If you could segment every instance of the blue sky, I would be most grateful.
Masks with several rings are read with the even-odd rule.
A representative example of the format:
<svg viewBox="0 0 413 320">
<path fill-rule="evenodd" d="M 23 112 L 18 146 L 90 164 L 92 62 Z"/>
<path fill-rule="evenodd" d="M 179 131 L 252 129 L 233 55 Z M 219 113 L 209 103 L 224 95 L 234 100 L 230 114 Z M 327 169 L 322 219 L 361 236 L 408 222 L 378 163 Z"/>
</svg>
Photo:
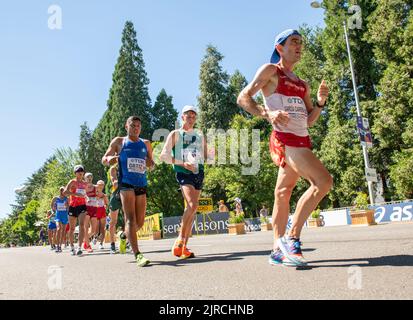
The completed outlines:
<svg viewBox="0 0 413 320">
<path fill-rule="evenodd" d="M 223 68 L 231 74 L 237 69 L 250 81 L 257 68 L 270 59 L 275 35 L 287 28 L 296 28 L 304 23 L 313 26 L 323 26 L 323 11 L 312 9 L 308 0 L 249 0 L 125 0 L 119 1 L 41 0 L 27 1 L 2 3 L 0 14 L 0 94 L 0 133 L 3 141 L 0 162 L 1 173 L 0 196 L 0 218 L 6 217 L 15 198 L 13 189 L 20 185 L 52 155 L 57 148 L 68 147 L 77 148 L 81 122 L 86 121 L 93 130 L 104 112 L 120 46 L 122 30 L 126 20 L 133 21 L 137 34 L 138 42 L 143 51 L 152 102 L 163 87 L 172 96 L 175 108 L 180 111 L 185 104 L 196 104 L 199 90 L 199 67 L 207 45 L 212 43 L 224 55 Z M 57 4 L 62 10 L 62 30 L 52 30 L 48 28 L 48 7 Z"/>
</svg>

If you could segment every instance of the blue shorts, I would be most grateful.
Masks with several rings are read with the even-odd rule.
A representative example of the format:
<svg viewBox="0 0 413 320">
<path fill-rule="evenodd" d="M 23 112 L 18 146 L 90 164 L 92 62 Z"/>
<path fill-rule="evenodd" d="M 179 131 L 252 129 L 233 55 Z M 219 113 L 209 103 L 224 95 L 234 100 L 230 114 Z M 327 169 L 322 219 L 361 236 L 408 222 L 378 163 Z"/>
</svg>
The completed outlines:
<svg viewBox="0 0 413 320">
<path fill-rule="evenodd" d="M 189 174 L 178 172 L 176 174 L 176 178 L 177 182 L 181 185 L 191 185 L 197 190 L 201 190 L 203 185 L 204 175 L 204 173 L 205 172 L 201 171 L 197 174 L 192 174 L 194 173 Z"/>
<path fill-rule="evenodd" d="M 50 222 L 48 225 L 48 229 L 51 230 L 55 230 L 57 228 L 56 223 L 54 223 Z"/>
<path fill-rule="evenodd" d="M 58 211 L 57 210 L 56 215 L 55 221 L 58 222 L 62 223 L 64 225 L 68 224 L 68 212 L 66 211 Z"/>
</svg>

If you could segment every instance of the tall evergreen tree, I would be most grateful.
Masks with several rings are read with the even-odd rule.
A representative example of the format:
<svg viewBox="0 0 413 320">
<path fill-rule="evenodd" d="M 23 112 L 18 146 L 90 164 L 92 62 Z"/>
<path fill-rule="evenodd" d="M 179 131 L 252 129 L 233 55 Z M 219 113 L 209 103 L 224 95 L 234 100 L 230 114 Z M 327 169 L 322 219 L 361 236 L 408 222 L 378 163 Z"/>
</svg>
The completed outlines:
<svg viewBox="0 0 413 320">
<path fill-rule="evenodd" d="M 152 126 L 153 130 L 160 129 L 166 129 L 170 131 L 175 130 L 175 123 L 178 117 L 178 111 L 174 107 L 172 101 L 172 96 L 168 96 L 165 90 L 166 89 L 162 89 L 157 97 L 154 105 L 152 109 Z"/>
<path fill-rule="evenodd" d="M 110 90 L 108 103 L 108 107 L 93 133 L 100 155 L 103 156 L 110 142 L 114 137 L 126 134 L 124 127 L 127 118 L 132 115 L 136 115 L 140 117 L 142 121 L 142 126 L 141 137 L 149 139 L 151 134 L 151 120 L 150 116 L 151 102 L 148 92 L 149 79 L 147 77 L 142 51 L 138 44 L 135 30 L 132 22 L 127 21 L 124 28 L 122 36 L 122 43 L 113 75 L 113 84 Z"/>
<path fill-rule="evenodd" d="M 104 167 L 101 163 L 102 153 L 101 155 L 96 147 L 96 142 L 92 132 L 89 128 L 86 122 L 81 125 L 80 139 L 79 144 L 79 153 L 80 161 L 84 166 L 86 171 L 92 173 L 95 179 L 101 179 L 105 178 L 105 172 Z"/>
<path fill-rule="evenodd" d="M 343 22 L 349 20 L 348 8 L 356 2 L 345 0 L 324 0 L 326 27 L 322 36 L 322 46 L 325 57 L 324 74 L 326 80 L 330 87 L 330 96 L 328 100 L 328 128 L 320 148 L 321 159 L 334 177 L 334 186 L 328 197 L 334 207 L 351 205 L 358 190 L 367 192 L 367 182 L 359 177 L 364 177 L 364 166 L 361 146 L 358 140 L 356 128 L 356 114 L 355 101 L 346 45 L 344 38 Z M 375 84 L 378 80 L 378 75 L 375 66 L 372 48 L 364 39 L 368 24 L 366 17 L 375 9 L 370 0 L 361 0 L 357 2 L 361 9 L 363 21 L 361 29 L 348 29 L 357 83 L 360 96 L 362 112 L 364 116 L 369 116 L 369 111 L 366 107 L 370 101 L 376 98 Z"/>
<path fill-rule="evenodd" d="M 386 200 L 405 198 L 411 198 L 413 194 L 409 178 L 412 174 L 413 152 L 412 154 L 413 141 L 410 137 L 413 121 L 413 8 L 413 0 L 378 0 L 376 9 L 369 18 L 369 28 L 365 39 L 373 46 L 375 57 L 383 74 L 378 87 L 379 95 L 372 111 L 374 119 L 372 130 L 374 137 L 378 140 L 378 144 L 374 150 L 374 157 L 382 178 L 385 189 L 385 196 Z"/>
<path fill-rule="evenodd" d="M 229 127 L 231 118 L 228 117 L 227 90 L 228 80 L 229 76 L 222 68 L 220 64 L 224 57 L 213 45 L 207 45 L 206 53 L 202 61 L 200 71 L 200 95 L 198 98 L 198 104 L 200 113 L 198 122 L 201 130 L 206 131 L 211 128 L 220 129 L 225 129 Z"/>
<path fill-rule="evenodd" d="M 247 118 L 251 118 L 251 115 L 244 110 L 238 106 L 237 101 L 238 96 L 243 89 L 248 85 L 248 81 L 246 79 L 239 70 L 236 70 L 233 75 L 229 78 L 229 83 L 227 89 L 227 95 L 228 99 L 227 103 L 228 107 L 226 107 L 228 120 L 231 121 L 236 114 L 240 114 Z"/>
</svg>

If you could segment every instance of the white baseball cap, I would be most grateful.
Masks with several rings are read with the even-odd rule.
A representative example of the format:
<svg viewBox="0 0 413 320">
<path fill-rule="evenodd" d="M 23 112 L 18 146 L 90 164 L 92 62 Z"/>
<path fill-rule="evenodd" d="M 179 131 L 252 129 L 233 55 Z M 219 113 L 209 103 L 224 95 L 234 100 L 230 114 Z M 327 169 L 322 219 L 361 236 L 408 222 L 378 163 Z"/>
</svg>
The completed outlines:
<svg viewBox="0 0 413 320">
<path fill-rule="evenodd" d="M 197 108 L 193 106 L 189 105 L 185 105 L 187 106 L 184 106 L 182 110 L 182 114 L 187 113 L 185 112 L 191 111 L 195 112 L 197 115 L 198 111 Z"/>
</svg>

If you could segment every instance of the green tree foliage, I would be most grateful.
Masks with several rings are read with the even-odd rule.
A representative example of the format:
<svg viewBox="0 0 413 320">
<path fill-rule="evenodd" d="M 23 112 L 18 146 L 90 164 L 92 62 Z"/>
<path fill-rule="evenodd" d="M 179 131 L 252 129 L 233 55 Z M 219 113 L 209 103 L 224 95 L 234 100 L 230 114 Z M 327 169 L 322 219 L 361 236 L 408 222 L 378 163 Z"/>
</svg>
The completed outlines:
<svg viewBox="0 0 413 320">
<path fill-rule="evenodd" d="M 126 134 L 125 127 L 126 119 L 132 115 L 136 115 L 140 117 L 142 121 L 142 125 L 141 138 L 150 139 L 152 134 L 150 111 L 151 109 L 151 101 L 148 92 L 149 79 L 147 77 L 142 51 L 138 44 L 135 30 L 132 22 L 127 21 L 124 28 L 122 36 L 122 43 L 113 75 L 113 83 L 109 94 L 108 107 L 93 133 L 94 140 L 96 141 L 98 152 L 101 157 L 105 153 L 112 139 L 117 136 L 122 136 Z"/>
<path fill-rule="evenodd" d="M 95 181 L 105 178 L 105 168 L 101 163 L 102 155 L 96 147 L 97 144 L 92 132 L 85 121 L 81 126 L 80 136 L 79 143 L 79 148 L 78 152 L 80 160 L 86 171 L 92 173 Z"/>
<path fill-rule="evenodd" d="M 165 90 L 166 89 L 162 89 L 157 97 L 154 105 L 152 109 L 152 126 L 153 130 L 162 129 L 166 129 L 170 131 L 175 130 L 175 123 L 178 117 L 178 111 L 174 107 L 172 101 L 172 96 L 168 96 Z"/>
<path fill-rule="evenodd" d="M 41 213 L 46 211 L 50 209 L 51 200 L 55 197 L 59 195 L 59 188 L 67 185 L 69 181 L 75 177 L 73 171 L 74 166 L 80 163 L 80 158 L 78 152 L 74 151 L 71 148 L 57 149 L 54 156 L 55 160 L 48 164 L 45 179 L 46 182 L 41 190 L 41 195 L 38 200 L 39 208 L 38 212 Z"/>
<path fill-rule="evenodd" d="M 236 115 L 232 121 L 230 128 L 236 132 L 240 138 L 241 130 L 248 132 L 248 155 L 253 157 L 252 144 L 252 130 L 256 129 L 260 130 L 260 142 L 259 140 L 260 151 L 258 155 L 259 163 L 259 170 L 257 174 L 249 175 L 242 174 L 242 166 L 250 168 L 251 164 L 230 164 L 230 153 L 232 141 L 231 137 L 227 136 L 225 148 L 227 163 L 214 166 L 207 166 L 205 182 L 203 190 L 203 195 L 212 196 L 214 203 L 222 199 L 232 202 L 237 197 L 242 198 L 243 208 L 247 216 L 256 216 L 263 203 L 272 206 L 274 188 L 277 174 L 277 170 L 270 157 L 268 150 L 268 139 L 271 129 L 267 121 L 260 118 L 247 119 L 241 115 Z M 216 157 L 218 157 L 221 150 L 217 150 Z M 239 143 L 240 139 L 238 138 L 235 143 Z M 239 152 L 238 159 L 241 159 Z"/>
<path fill-rule="evenodd" d="M 201 64 L 200 73 L 200 95 L 198 98 L 198 104 L 200 113 L 198 122 L 201 130 L 205 132 L 209 129 L 213 128 L 218 129 L 224 129 L 228 128 L 231 119 L 228 115 L 227 104 L 228 99 L 227 88 L 229 76 L 222 68 L 220 64 L 224 57 L 214 46 L 208 45 L 206 52 Z"/>
<path fill-rule="evenodd" d="M 12 231 L 17 237 L 17 244 L 22 245 L 27 245 L 36 243 L 38 239 L 37 230 L 35 226 L 35 222 L 39 220 L 39 215 L 37 212 L 39 207 L 39 203 L 35 200 L 31 200 L 20 214 L 16 222 L 12 227 Z"/>
<path fill-rule="evenodd" d="M 369 25 L 365 38 L 374 49 L 374 56 L 382 71 L 382 76 L 377 87 L 380 93 L 375 102 L 373 115 L 375 120 L 371 130 L 377 140 L 377 145 L 374 149 L 374 157 L 386 189 L 385 195 L 387 200 L 394 199 L 398 200 L 407 197 L 411 197 L 412 192 L 411 185 L 406 175 L 410 172 L 409 166 L 413 161 L 410 149 L 413 145 L 410 138 L 413 118 L 413 16 L 413 1 L 405 0 L 377 0 L 376 10 L 368 17 Z"/>
<path fill-rule="evenodd" d="M 228 99 L 226 108 L 225 108 L 227 116 L 228 126 L 233 117 L 237 114 L 240 114 L 247 118 L 251 118 L 250 114 L 238 107 L 237 98 L 241 91 L 246 87 L 248 83 L 246 79 L 239 70 L 236 70 L 232 76 L 229 79 L 227 90 L 227 95 Z"/>
<path fill-rule="evenodd" d="M 324 205 L 331 206 L 347 206 L 358 191 L 366 192 L 367 186 L 365 179 L 360 179 L 364 174 L 364 166 L 362 154 L 362 149 L 358 140 L 355 117 L 356 117 L 355 100 L 344 34 L 343 22 L 353 18 L 348 13 L 348 8 L 355 3 L 351 1 L 324 0 L 326 11 L 326 26 L 320 38 L 325 59 L 323 66 L 323 75 L 330 87 L 330 96 L 328 102 L 328 118 L 327 129 L 322 140 L 319 154 L 322 160 L 334 178 L 334 187 L 327 197 L 330 203 Z M 379 76 L 374 61 L 374 56 L 371 45 L 364 38 L 368 23 L 365 18 L 374 10 L 371 1 L 357 1 L 361 9 L 363 21 L 361 29 L 347 27 L 349 36 L 356 77 L 363 115 L 368 117 L 370 111 L 366 106 L 370 101 L 375 99 L 377 95 L 375 84 Z"/>
</svg>

